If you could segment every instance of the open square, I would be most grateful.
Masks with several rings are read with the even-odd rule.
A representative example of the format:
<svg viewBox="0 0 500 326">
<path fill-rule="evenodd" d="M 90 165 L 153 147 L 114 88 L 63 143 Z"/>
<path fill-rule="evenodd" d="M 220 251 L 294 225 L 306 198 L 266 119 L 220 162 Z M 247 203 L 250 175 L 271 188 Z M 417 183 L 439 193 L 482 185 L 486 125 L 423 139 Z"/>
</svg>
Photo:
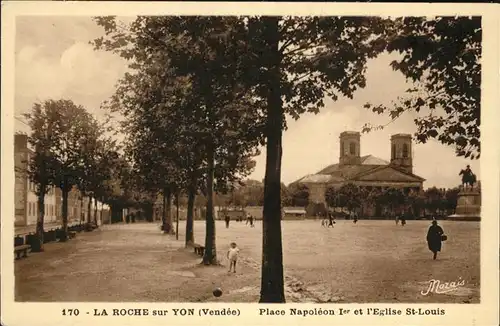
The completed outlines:
<svg viewBox="0 0 500 326">
<path fill-rule="evenodd" d="M 157 224 L 147 223 L 106 225 L 91 233 L 81 233 L 68 243 L 52 243 L 45 246 L 46 251 L 15 262 L 15 301 L 32 301 L 55 302 L 61 301 L 162 302 L 258 302 L 262 248 L 262 222 L 258 221 L 254 229 L 242 222 L 231 221 L 228 229 L 221 220 L 216 222 L 217 255 L 223 266 L 200 266 L 201 258 L 190 249 L 184 249 L 184 221 L 181 221 L 179 241 L 173 236 L 161 234 Z M 321 227 L 319 220 L 301 220 L 297 221 L 282 221 L 286 293 L 288 302 L 403 303 L 480 303 L 480 258 L 479 223 L 469 222 L 444 221 L 440 223 L 448 237 L 438 258 L 434 261 L 425 241 L 429 221 L 410 221 L 403 227 L 390 221 L 360 220 L 356 225 L 347 220 L 339 220 L 333 229 Z M 442 282 L 464 282 L 463 286 L 445 294 L 431 293 L 424 295 L 432 279 Z M 236 242 L 241 250 L 236 273 L 228 273 L 227 250 L 231 241 Z M 204 244 L 205 226 L 203 221 L 194 221 L 195 242 Z M 213 297 L 212 292 L 217 286 L 224 291 L 220 298 Z"/>
</svg>

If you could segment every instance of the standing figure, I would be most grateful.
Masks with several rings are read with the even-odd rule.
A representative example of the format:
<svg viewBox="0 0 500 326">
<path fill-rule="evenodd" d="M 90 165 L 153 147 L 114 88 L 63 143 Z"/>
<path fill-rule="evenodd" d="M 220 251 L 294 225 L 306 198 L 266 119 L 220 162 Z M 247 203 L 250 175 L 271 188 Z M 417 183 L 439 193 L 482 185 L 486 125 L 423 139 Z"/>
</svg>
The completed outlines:
<svg viewBox="0 0 500 326">
<path fill-rule="evenodd" d="M 229 228 L 230 218 L 231 217 L 227 214 L 225 214 L 225 218 L 226 228 Z"/>
<path fill-rule="evenodd" d="M 429 250 L 433 252 L 433 259 L 435 260 L 437 257 L 437 252 L 441 252 L 442 242 L 442 237 L 444 233 L 443 229 L 439 226 L 436 220 L 433 220 L 431 226 L 429 227 L 426 239 L 427 241 Z"/>
<path fill-rule="evenodd" d="M 233 270 L 234 273 L 236 273 L 236 264 L 239 253 L 239 251 L 240 251 L 235 242 L 230 243 L 230 247 L 227 253 L 227 257 L 229 261 L 230 265 L 229 268 L 229 272 L 231 272 Z"/>
<path fill-rule="evenodd" d="M 401 224 L 403 227 L 406 225 L 406 217 L 404 213 L 402 213 L 400 218 Z"/>
<path fill-rule="evenodd" d="M 400 224 L 399 223 L 399 217 L 400 216 L 396 215 L 395 220 L 396 225 Z"/>
<path fill-rule="evenodd" d="M 256 226 L 254 224 L 254 219 L 253 215 L 250 214 L 249 218 L 250 222 L 250 226 L 252 227 Z"/>
<path fill-rule="evenodd" d="M 354 212 L 352 213 L 353 219 L 353 223 L 356 224 L 358 220 L 358 216 L 356 212 Z"/>
<path fill-rule="evenodd" d="M 332 225 L 336 223 L 335 222 L 333 218 L 333 213 L 329 213 L 328 216 L 329 222 L 328 226 L 329 228 L 331 226 L 333 229 L 334 225 Z"/>
</svg>

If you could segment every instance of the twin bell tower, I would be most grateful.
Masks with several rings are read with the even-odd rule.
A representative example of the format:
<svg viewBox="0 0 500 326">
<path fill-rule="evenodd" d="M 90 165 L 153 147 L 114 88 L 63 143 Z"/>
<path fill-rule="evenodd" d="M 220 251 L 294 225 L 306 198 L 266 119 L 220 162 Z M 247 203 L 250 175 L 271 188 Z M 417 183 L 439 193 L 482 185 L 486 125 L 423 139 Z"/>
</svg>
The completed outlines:
<svg viewBox="0 0 500 326">
<path fill-rule="evenodd" d="M 410 134 L 395 134 L 390 137 L 391 155 L 390 164 L 400 169 L 409 173 L 413 173 L 412 168 L 413 168 L 412 155 L 412 138 Z M 339 165 L 360 165 L 363 163 L 360 154 L 361 137 L 359 132 L 349 131 L 345 131 L 340 134 L 340 148 Z"/>
</svg>

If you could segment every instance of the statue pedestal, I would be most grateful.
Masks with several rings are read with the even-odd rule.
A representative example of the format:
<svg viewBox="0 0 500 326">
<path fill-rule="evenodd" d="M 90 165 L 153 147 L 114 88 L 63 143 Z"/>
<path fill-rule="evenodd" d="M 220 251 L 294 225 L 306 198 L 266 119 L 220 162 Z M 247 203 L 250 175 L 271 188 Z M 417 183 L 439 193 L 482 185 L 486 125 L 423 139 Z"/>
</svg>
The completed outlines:
<svg viewBox="0 0 500 326">
<path fill-rule="evenodd" d="M 448 217 L 448 218 L 452 220 L 471 221 L 480 221 L 481 209 L 481 193 L 476 189 L 460 189 L 462 190 L 458 193 L 457 206 L 454 214 Z"/>
</svg>

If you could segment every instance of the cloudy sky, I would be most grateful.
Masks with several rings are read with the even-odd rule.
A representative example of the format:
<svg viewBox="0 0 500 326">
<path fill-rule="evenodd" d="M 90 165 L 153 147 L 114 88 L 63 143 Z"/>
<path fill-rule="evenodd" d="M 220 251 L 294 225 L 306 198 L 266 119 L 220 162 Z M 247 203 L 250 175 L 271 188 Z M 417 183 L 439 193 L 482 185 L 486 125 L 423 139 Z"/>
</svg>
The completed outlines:
<svg viewBox="0 0 500 326">
<path fill-rule="evenodd" d="M 89 42 L 104 32 L 88 17 L 18 17 L 16 22 L 15 115 L 19 118 L 22 113 L 28 112 L 34 102 L 49 99 L 66 98 L 82 105 L 97 117 L 104 117 L 104 112 L 99 109 L 101 103 L 113 94 L 115 84 L 126 71 L 126 63 L 114 54 L 94 51 Z M 360 131 L 364 123 L 380 124 L 388 122 L 388 118 L 371 113 L 362 107 L 365 102 L 386 103 L 402 94 L 407 87 L 401 74 L 392 71 L 389 64 L 392 59 L 388 54 L 369 62 L 366 88 L 357 92 L 353 100 L 343 99 L 336 102 L 326 101 L 326 106 L 318 115 L 310 114 L 303 115 L 298 121 L 289 120 L 289 129 L 284 133 L 283 146 L 282 180 L 287 184 L 307 174 L 315 173 L 327 165 L 338 162 L 339 150 L 338 138 L 340 133 L 347 130 Z M 424 144 L 415 144 L 413 153 L 414 157 L 414 172 L 426 179 L 425 186 L 452 187 L 460 183 L 458 172 L 468 163 L 480 178 L 479 162 L 455 157 L 454 149 L 435 142 Z M 407 114 L 386 127 L 384 130 L 361 135 L 361 155 L 373 155 L 389 161 L 390 155 L 390 135 L 398 133 L 412 133 L 416 130 L 413 120 L 415 116 Z M 257 166 L 251 177 L 259 180 L 263 179 L 265 170 L 265 153 L 256 158 Z M 28 132 L 27 127 L 17 118 L 15 122 L 16 130 Z"/>
</svg>

